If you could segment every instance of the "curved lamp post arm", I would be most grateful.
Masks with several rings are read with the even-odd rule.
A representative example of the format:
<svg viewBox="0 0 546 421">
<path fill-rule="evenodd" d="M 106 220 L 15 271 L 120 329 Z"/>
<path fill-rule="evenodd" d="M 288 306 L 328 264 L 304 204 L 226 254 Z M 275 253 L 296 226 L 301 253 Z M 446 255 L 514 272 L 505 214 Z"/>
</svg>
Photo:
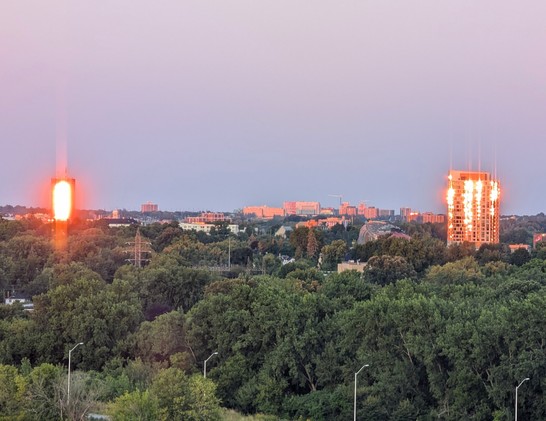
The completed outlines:
<svg viewBox="0 0 546 421">
<path fill-rule="evenodd" d="M 67 406 L 69 405 L 70 399 L 70 393 L 71 373 L 71 353 L 79 346 L 85 344 L 82 342 L 76 344 L 73 348 L 69 350 L 68 367 L 67 389 Z"/>
<path fill-rule="evenodd" d="M 517 421 L 518 417 L 518 390 L 521 385 L 525 382 L 531 379 L 528 378 L 524 378 L 515 389 L 515 421 Z"/>
<path fill-rule="evenodd" d="M 206 378 L 207 368 L 206 370 L 207 364 L 207 363 L 214 355 L 218 355 L 218 352 L 213 352 L 204 362 L 204 367 L 203 372 L 204 378 Z"/>
<path fill-rule="evenodd" d="M 357 386 L 357 377 L 358 375 L 364 368 L 369 367 L 369 364 L 365 364 L 355 373 L 354 378 L 354 421 L 356 421 L 356 404 Z"/>
</svg>

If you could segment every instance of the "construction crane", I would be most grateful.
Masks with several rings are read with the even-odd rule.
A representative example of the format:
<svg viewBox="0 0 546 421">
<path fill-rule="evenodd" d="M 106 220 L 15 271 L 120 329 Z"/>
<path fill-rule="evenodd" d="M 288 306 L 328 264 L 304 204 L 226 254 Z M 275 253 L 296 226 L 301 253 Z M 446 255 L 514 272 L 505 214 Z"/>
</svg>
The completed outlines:
<svg viewBox="0 0 546 421">
<path fill-rule="evenodd" d="M 339 198 L 339 204 L 341 207 L 343 196 L 344 195 L 334 194 L 330 194 L 327 196 L 331 197 L 335 197 Z"/>
</svg>

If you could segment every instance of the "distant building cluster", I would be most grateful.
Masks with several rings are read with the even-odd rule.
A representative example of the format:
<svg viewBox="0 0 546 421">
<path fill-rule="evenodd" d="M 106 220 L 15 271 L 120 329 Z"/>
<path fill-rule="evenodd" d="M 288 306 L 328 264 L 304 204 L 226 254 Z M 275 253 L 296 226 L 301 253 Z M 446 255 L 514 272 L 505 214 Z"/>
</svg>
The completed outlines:
<svg viewBox="0 0 546 421">
<path fill-rule="evenodd" d="M 405 207 L 400 209 L 400 217 L 403 222 L 431 223 L 446 223 L 446 218 L 444 214 L 435 214 L 431 212 L 426 212 L 422 213 L 418 211 L 414 210 L 410 208 Z"/>
<path fill-rule="evenodd" d="M 390 209 L 382 209 L 372 206 L 368 206 L 364 203 L 360 203 L 358 206 L 352 205 L 348 201 L 341 202 L 338 209 L 331 207 L 321 207 L 320 202 L 312 201 L 285 201 L 282 208 L 263 205 L 261 206 L 248 206 L 243 208 L 243 214 L 248 217 L 253 217 L 258 219 L 269 220 L 279 217 L 295 216 L 314 217 L 319 216 L 352 218 L 357 217 L 362 217 L 368 220 L 400 220 L 408 222 L 414 221 L 418 223 L 445 223 L 445 215 L 428 212 L 421 213 L 407 208 L 401 208 L 399 217 L 395 215 L 395 211 Z M 336 223 L 342 221 L 338 219 Z"/>
<path fill-rule="evenodd" d="M 447 244 L 456 244 L 467 242 L 474 243 L 477 249 L 481 244 L 492 243 L 499 243 L 500 217 L 500 183 L 487 172 L 458 171 L 452 170 L 448 176 L 447 202 L 448 218 Z"/>
<path fill-rule="evenodd" d="M 286 216 L 296 215 L 301 216 L 313 216 L 320 215 L 320 203 L 318 202 L 287 201 L 289 202 L 284 202 L 283 207 Z"/>
<path fill-rule="evenodd" d="M 342 225 L 347 226 L 348 220 L 345 219 L 345 217 L 326 217 L 328 218 L 316 219 L 311 219 L 307 221 L 303 221 L 296 224 L 296 227 L 319 228 L 331 229 L 338 224 Z"/>
</svg>

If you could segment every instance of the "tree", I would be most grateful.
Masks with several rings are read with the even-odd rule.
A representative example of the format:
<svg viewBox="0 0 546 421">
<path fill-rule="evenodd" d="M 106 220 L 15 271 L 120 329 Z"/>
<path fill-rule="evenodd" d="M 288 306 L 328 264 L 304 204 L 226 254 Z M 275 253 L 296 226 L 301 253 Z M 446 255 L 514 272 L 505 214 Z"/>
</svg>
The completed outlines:
<svg viewBox="0 0 546 421">
<path fill-rule="evenodd" d="M 109 412 L 112 417 L 112 421 L 157 421 L 159 414 L 159 410 L 157 398 L 150 394 L 147 390 L 143 392 L 136 390 L 132 392 L 126 392 L 109 405 Z"/>
<path fill-rule="evenodd" d="M 61 413 L 69 420 L 82 420 L 86 418 L 90 411 L 96 404 L 101 392 L 101 387 L 100 383 L 93 382 L 92 376 L 91 372 L 75 371 L 71 373 L 70 392 L 70 398 L 68 401 L 67 390 L 67 377 L 63 376 L 55 386 L 57 396 L 59 396 L 59 401 L 61 408 Z"/>
<path fill-rule="evenodd" d="M 364 278 L 371 283 L 382 285 L 386 285 L 405 278 L 414 278 L 416 273 L 412 265 L 407 262 L 403 257 L 383 255 L 384 256 L 374 256 L 368 260 L 368 263 L 364 271 Z"/>
<path fill-rule="evenodd" d="M 219 402 L 215 395 L 215 388 L 214 384 L 211 380 L 205 379 L 199 374 L 193 376 L 188 378 L 183 371 L 176 368 L 169 368 L 161 370 L 151 385 L 150 392 L 153 397 L 157 399 L 159 410 L 159 415 L 158 419 L 164 421 L 177 420 L 200 421 L 215 421 L 220 419 L 219 410 Z"/>
<path fill-rule="evenodd" d="M 51 362 L 60 362 L 67 358 L 68 345 L 84 341 L 85 345 L 73 356 L 72 365 L 88 369 L 99 369 L 113 356 L 123 349 L 123 342 L 129 334 L 135 331 L 142 319 L 142 309 L 136 293 L 132 291 L 131 285 L 125 281 L 115 281 L 110 285 L 98 280 L 74 280 L 70 285 L 61 285 L 34 299 L 35 307 L 32 320 L 36 323 L 36 328 L 41 334 L 35 346 L 38 353 L 45 360 Z"/>
<path fill-rule="evenodd" d="M 57 420 L 61 418 L 61 409 L 59 405 L 60 397 L 60 391 L 59 386 L 62 382 L 64 373 L 59 366 L 55 366 L 51 364 L 45 363 L 32 369 L 27 378 L 28 384 L 26 394 L 25 409 L 35 419 L 46 421 L 52 420 Z"/>
<path fill-rule="evenodd" d="M 168 365 L 171 356 L 178 353 L 190 351 L 186 343 L 185 332 L 184 319 L 182 314 L 176 311 L 161 315 L 151 322 L 143 322 L 140 326 L 138 331 L 135 335 L 135 348 L 134 355 L 147 362 L 160 362 Z"/>
<path fill-rule="evenodd" d="M 317 258 L 316 257 L 319 250 L 319 245 L 316 236 L 315 232 L 313 229 L 309 229 L 307 240 L 306 250 L 307 252 L 307 256 L 311 259 Z"/>
<path fill-rule="evenodd" d="M 343 240 L 335 240 L 328 245 L 326 245 L 322 248 L 321 252 L 323 260 L 322 269 L 329 270 L 336 270 L 336 265 L 344 260 L 345 256 L 347 252 L 347 243 Z"/>
<path fill-rule="evenodd" d="M 16 416 L 22 414 L 24 400 L 24 396 L 26 389 L 26 382 L 23 376 L 19 374 L 17 368 L 7 365 L 0 365 L 0 415 L 17 417 Z"/>
<path fill-rule="evenodd" d="M 486 263 L 494 261 L 504 261 L 506 262 L 510 260 L 510 251 L 509 247 L 505 244 L 499 243 L 501 244 L 482 244 L 476 253 L 476 259 L 480 265 L 484 265 Z"/>
<path fill-rule="evenodd" d="M 291 246 L 295 249 L 295 258 L 302 257 L 304 253 L 307 249 L 308 240 L 309 236 L 309 228 L 302 226 L 303 227 L 298 227 L 291 232 L 289 240 Z"/>
<path fill-rule="evenodd" d="M 9 285 L 25 286 L 34 280 L 34 278 L 40 274 L 44 268 L 53 251 L 50 241 L 44 238 L 25 233 L 14 237 L 6 243 L 5 251 L 5 255 L 11 259 L 13 263 L 7 280 Z"/>
<path fill-rule="evenodd" d="M 526 263 L 531 260 L 531 256 L 527 250 L 525 249 L 517 249 L 511 254 L 510 259 L 510 263 L 517 266 L 522 266 Z"/>
</svg>

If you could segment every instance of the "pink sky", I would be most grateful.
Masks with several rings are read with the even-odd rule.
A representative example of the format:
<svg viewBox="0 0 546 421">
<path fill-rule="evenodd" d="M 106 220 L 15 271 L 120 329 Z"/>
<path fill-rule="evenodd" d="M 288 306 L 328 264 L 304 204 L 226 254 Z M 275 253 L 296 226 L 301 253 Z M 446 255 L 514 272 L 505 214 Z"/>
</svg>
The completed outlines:
<svg viewBox="0 0 546 421">
<path fill-rule="evenodd" d="M 82 207 L 136 209 L 150 199 L 163 209 L 230 210 L 247 205 L 279 205 L 285 200 L 316 200 L 329 207 L 338 202 L 328 194 L 341 194 L 353 204 L 365 199 L 377 207 L 397 209 L 404 205 L 423 211 L 443 211 L 442 194 L 449 165 L 467 169 L 470 160 L 475 168 L 493 169 L 496 149 L 498 175 L 505 186 L 503 213 L 537 213 L 546 210 L 542 192 L 543 158 L 546 154 L 546 56 L 543 52 L 546 39 L 546 3 L 542 1 L 417 1 L 405 2 L 383 1 L 173 1 L 47 2 L 35 1 L 6 2 L 0 6 L 0 140 L 3 152 L 0 156 L 0 204 L 39 205 L 36 191 L 55 174 L 57 137 L 67 135 L 69 172 L 87 194 Z"/>
</svg>

